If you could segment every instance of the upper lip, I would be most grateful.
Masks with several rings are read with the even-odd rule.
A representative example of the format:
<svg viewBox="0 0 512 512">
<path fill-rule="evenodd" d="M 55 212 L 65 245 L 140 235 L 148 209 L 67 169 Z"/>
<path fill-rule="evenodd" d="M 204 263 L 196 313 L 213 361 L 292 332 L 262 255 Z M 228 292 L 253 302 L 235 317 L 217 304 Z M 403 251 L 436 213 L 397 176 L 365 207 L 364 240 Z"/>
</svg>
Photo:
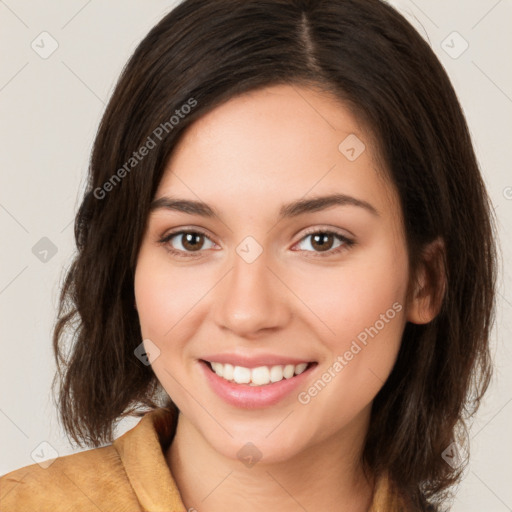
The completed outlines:
<svg viewBox="0 0 512 512">
<path fill-rule="evenodd" d="M 234 366 L 239 366 L 249 368 L 254 368 L 264 366 L 289 365 L 287 364 L 297 365 L 303 363 L 309 363 L 313 362 L 312 360 L 295 358 L 289 356 L 285 356 L 270 354 L 262 354 L 251 356 L 236 354 L 224 353 L 222 354 L 214 354 L 202 357 L 203 360 L 209 362 L 216 362 L 224 364 L 230 364 Z"/>
</svg>

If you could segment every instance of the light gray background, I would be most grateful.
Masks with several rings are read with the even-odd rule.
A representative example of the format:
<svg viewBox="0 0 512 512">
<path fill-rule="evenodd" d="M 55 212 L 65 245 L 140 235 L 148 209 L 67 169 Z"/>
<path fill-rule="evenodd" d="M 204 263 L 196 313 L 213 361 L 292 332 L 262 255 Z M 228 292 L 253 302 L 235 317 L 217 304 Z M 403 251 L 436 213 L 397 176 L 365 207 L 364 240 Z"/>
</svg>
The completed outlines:
<svg viewBox="0 0 512 512">
<path fill-rule="evenodd" d="M 62 278 L 74 252 L 73 221 L 84 186 L 90 149 L 100 118 L 120 71 L 136 46 L 154 24 L 177 3 L 169 0 L 100 2 L 96 0 L 29 2 L 25 0 L 0 0 L 0 110 L 1 127 L 0 194 L 0 313 L 1 317 L 0 400 L 0 475 L 35 462 L 30 456 L 46 440 L 61 456 L 76 452 L 63 434 L 50 398 L 50 384 L 55 368 L 51 348 L 51 335 Z M 511 260 L 512 176 L 510 169 L 512 146 L 511 0 L 434 1 L 420 0 L 391 1 L 427 39 L 447 70 L 465 111 L 481 166 L 499 221 L 503 263 L 493 344 L 496 363 L 495 379 L 471 431 L 471 460 L 453 506 L 455 512 L 512 512 L 512 405 L 511 352 L 510 347 L 512 298 L 510 269 L 506 262 Z M 57 253 L 35 255 L 31 249 L 45 236 L 56 246 Z M 44 60 L 31 46 L 33 40 L 40 53 L 51 49 L 51 39 L 39 35 L 46 30 L 58 43 L 57 51 Z M 119 436 L 138 421 L 125 420 L 116 431 Z M 453 59 L 464 47 L 464 39 L 470 45 L 465 52 Z"/>
</svg>

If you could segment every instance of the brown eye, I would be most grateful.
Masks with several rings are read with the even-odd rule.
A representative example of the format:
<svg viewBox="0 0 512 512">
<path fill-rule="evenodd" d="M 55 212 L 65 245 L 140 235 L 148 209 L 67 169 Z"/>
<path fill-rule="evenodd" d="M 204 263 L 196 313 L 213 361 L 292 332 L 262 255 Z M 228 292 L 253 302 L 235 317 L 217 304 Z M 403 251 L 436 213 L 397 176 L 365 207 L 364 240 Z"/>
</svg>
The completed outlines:
<svg viewBox="0 0 512 512">
<path fill-rule="evenodd" d="M 319 233 L 311 235 L 311 243 L 312 247 L 321 251 L 326 251 L 332 248 L 334 241 L 334 235 L 326 233 Z"/>
<path fill-rule="evenodd" d="M 192 230 L 188 231 L 182 230 L 182 231 L 171 233 L 162 238 L 159 242 L 165 246 L 168 251 L 179 256 L 194 256 L 194 253 L 200 253 L 202 249 L 212 248 L 215 244 L 203 233 Z M 211 247 L 204 247 L 207 240 L 211 243 Z"/>
<path fill-rule="evenodd" d="M 327 230 L 316 230 L 305 235 L 299 244 L 299 245 L 304 244 L 304 240 L 311 239 L 309 244 L 313 250 L 309 250 L 303 247 L 298 247 L 303 251 L 317 253 L 318 256 L 328 256 L 336 254 L 341 251 L 349 248 L 356 243 L 350 239 L 339 233 Z M 339 243 L 335 245 L 337 240 Z"/>
<path fill-rule="evenodd" d="M 182 246 L 187 250 L 195 251 L 200 249 L 203 245 L 205 236 L 199 233 L 186 233 L 181 235 L 182 237 Z"/>
</svg>

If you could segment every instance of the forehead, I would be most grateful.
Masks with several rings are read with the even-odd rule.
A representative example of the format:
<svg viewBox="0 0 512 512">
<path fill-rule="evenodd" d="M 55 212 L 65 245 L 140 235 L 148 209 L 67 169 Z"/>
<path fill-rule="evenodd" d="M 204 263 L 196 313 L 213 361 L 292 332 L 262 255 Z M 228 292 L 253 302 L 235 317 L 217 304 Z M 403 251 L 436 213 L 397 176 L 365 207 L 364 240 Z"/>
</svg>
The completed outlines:
<svg viewBox="0 0 512 512">
<path fill-rule="evenodd" d="M 378 211 L 396 207 L 393 187 L 383 176 L 383 170 L 378 167 L 375 148 L 370 135 L 361 125 L 351 111 L 335 98 L 319 91 L 296 85 L 276 85 L 237 96 L 209 112 L 188 127 L 172 154 L 156 193 L 156 198 L 168 194 L 206 202 L 222 209 L 236 206 L 236 199 L 244 200 L 246 206 L 257 206 L 259 211 L 274 208 L 302 197 L 341 193 L 357 197 L 374 205 Z"/>
</svg>

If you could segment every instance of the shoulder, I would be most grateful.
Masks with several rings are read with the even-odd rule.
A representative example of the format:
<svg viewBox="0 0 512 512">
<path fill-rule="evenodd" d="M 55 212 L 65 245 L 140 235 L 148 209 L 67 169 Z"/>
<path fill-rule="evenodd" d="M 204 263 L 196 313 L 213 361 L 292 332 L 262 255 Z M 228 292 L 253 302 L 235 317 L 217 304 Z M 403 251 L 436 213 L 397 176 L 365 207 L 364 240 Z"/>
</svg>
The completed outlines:
<svg viewBox="0 0 512 512">
<path fill-rule="evenodd" d="M 0 477 L 0 511 L 5 512 L 19 512 L 31 510 L 59 512 L 72 509 L 78 511 L 97 510 L 96 506 L 106 506 L 108 510 L 140 510 L 138 501 L 131 487 L 118 452 L 113 445 L 92 449 L 69 455 L 56 458 L 49 466 L 34 464 L 17 469 Z"/>
</svg>

